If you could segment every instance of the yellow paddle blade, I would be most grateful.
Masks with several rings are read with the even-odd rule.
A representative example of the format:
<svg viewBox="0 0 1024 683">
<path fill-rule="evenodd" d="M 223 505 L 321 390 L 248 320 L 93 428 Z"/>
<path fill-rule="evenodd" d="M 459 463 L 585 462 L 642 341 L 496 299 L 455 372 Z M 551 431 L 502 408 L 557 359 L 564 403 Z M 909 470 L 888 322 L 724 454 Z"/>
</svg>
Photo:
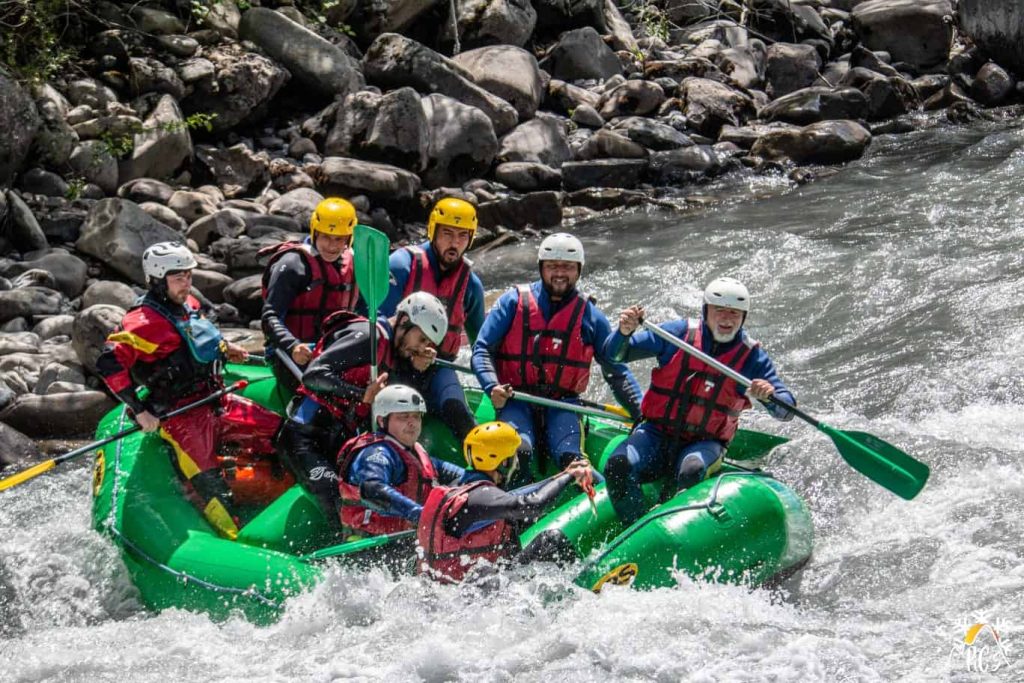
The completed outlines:
<svg viewBox="0 0 1024 683">
<path fill-rule="evenodd" d="M 20 472 L 10 477 L 0 480 L 0 491 L 11 488 L 48 471 L 54 468 L 56 463 L 54 459 L 50 459 Z"/>
<path fill-rule="evenodd" d="M 632 417 L 626 409 L 620 406 L 612 404 L 602 404 L 603 409 L 607 411 L 621 416 L 627 418 L 632 419 Z"/>
</svg>

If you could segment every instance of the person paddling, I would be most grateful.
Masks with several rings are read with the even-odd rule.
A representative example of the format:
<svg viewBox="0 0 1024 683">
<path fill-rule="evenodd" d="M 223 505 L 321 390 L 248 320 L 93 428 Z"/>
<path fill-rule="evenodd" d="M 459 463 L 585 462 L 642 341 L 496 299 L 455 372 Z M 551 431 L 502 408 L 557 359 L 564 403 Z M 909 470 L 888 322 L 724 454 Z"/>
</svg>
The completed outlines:
<svg viewBox="0 0 1024 683">
<path fill-rule="evenodd" d="M 518 537 L 521 530 L 541 517 L 571 483 L 576 482 L 585 490 L 591 486 L 593 472 L 586 460 L 573 460 L 561 473 L 535 484 L 507 492 L 499 487 L 508 483 L 516 469 L 521 438 L 511 424 L 497 421 L 478 425 L 466 438 L 463 449 L 467 464 L 487 476 L 483 479 L 452 488 L 440 486 L 432 488 L 426 499 L 417 529 L 418 572 L 444 582 L 462 581 L 467 574 L 485 563 L 492 564 L 514 557 L 520 550 Z"/>
<path fill-rule="evenodd" d="M 158 416 L 220 390 L 223 386 L 218 368 L 223 359 L 241 363 L 248 355 L 244 349 L 224 339 L 216 327 L 199 315 L 199 302 L 191 295 L 192 273 L 198 262 L 186 246 L 165 241 L 148 247 L 143 254 L 142 265 L 150 289 L 125 315 L 119 327 L 110 335 L 97 361 L 97 370 L 111 391 L 125 404 L 143 431 L 158 433 L 172 447 L 172 464 L 186 484 L 194 502 L 218 533 L 233 540 L 238 534 L 230 488 L 216 460 L 217 447 L 222 441 L 244 445 L 259 453 L 273 453 L 270 440 L 281 422 L 278 415 L 247 399 L 226 393 L 215 405 L 203 405 L 179 416 L 162 420 Z M 139 398 L 137 391 L 142 386 L 149 390 L 145 399 Z"/>
<path fill-rule="evenodd" d="M 616 360 L 630 362 L 655 356 L 657 364 L 641 406 L 643 420 L 609 457 L 604 469 L 611 501 L 622 523 L 630 525 L 647 512 L 640 484 L 665 479 L 673 483 L 676 491 L 692 486 L 719 469 L 726 449 L 737 430 L 740 412 L 751 407 L 751 398 L 759 400 L 777 420 L 790 420 L 794 415 L 784 407 L 767 401 L 770 395 L 794 407 L 797 401 L 779 377 L 768 354 L 749 336 L 743 326 L 750 308 L 750 296 L 746 287 L 734 278 L 720 277 L 707 284 L 701 318 L 669 322 L 659 326 L 753 381 L 748 391 L 738 383 L 648 331 L 637 332 L 645 310 L 637 304 L 620 312 L 618 330 L 607 339 L 605 353 Z"/>
</svg>

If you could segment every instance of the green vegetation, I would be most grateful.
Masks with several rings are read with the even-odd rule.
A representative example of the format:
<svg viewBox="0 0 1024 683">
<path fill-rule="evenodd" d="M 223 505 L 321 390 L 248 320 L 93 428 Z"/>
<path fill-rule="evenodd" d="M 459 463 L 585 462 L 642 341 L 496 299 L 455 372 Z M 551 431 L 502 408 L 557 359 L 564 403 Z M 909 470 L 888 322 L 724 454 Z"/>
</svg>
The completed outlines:
<svg viewBox="0 0 1024 683">
<path fill-rule="evenodd" d="M 3 36 L 0 57 L 4 66 L 19 80 L 30 82 L 43 82 L 62 70 L 77 57 L 77 49 L 68 45 L 67 34 L 80 26 L 81 14 L 91 14 L 91 0 L 0 0 L 0 32 Z"/>
</svg>

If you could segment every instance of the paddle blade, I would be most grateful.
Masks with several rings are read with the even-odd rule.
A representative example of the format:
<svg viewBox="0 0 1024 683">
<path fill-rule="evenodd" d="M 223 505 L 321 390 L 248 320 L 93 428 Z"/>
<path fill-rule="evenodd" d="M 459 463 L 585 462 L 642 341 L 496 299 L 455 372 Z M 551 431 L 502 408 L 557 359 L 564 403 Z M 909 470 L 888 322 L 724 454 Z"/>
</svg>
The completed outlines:
<svg viewBox="0 0 1024 683">
<path fill-rule="evenodd" d="M 404 538 L 410 538 L 416 534 L 415 528 L 405 531 L 370 537 L 321 549 L 302 557 L 304 561 L 319 560 L 357 553 L 383 546 Z"/>
<path fill-rule="evenodd" d="M 0 481 L 0 491 L 8 489 L 18 485 L 26 481 L 53 469 L 56 463 L 54 459 L 51 459 L 38 464 Z"/>
<path fill-rule="evenodd" d="M 901 497 L 908 500 L 912 499 L 922 490 L 930 474 L 930 468 L 893 445 L 873 435 L 864 432 L 839 430 L 824 424 L 819 424 L 819 429 L 829 435 L 843 458 L 849 465 L 862 474 Z"/>
<path fill-rule="evenodd" d="M 359 224 L 354 228 L 353 243 L 353 252 L 356 281 L 362 296 L 366 302 L 371 316 L 375 319 L 377 310 L 386 298 L 389 290 L 389 264 L 388 260 L 390 243 L 388 237 L 383 233 L 369 226 Z"/>
<path fill-rule="evenodd" d="M 767 456 L 774 448 L 787 442 L 788 438 L 757 431 L 739 429 L 730 443 L 725 455 L 727 459 L 735 461 L 748 461 L 757 459 Z"/>
</svg>

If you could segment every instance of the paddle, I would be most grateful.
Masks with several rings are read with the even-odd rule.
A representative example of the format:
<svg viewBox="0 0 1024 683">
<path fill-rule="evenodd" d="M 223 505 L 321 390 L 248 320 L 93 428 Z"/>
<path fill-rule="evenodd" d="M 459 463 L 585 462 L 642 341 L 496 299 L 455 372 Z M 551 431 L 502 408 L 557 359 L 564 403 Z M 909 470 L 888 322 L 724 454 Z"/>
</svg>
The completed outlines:
<svg viewBox="0 0 1024 683">
<path fill-rule="evenodd" d="M 403 531 L 371 537 L 324 548 L 301 557 L 302 561 L 312 561 L 351 554 L 360 552 L 389 544 L 394 541 L 414 536 L 418 530 L 409 529 Z"/>
<path fill-rule="evenodd" d="M 353 248 L 356 283 L 367 305 L 370 323 L 370 341 L 371 349 L 370 362 L 371 382 L 375 382 L 378 377 L 376 327 L 378 309 L 388 295 L 389 287 L 389 239 L 385 234 L 366 225 L 357 224 L 354 230 Z"/>
<path fill-rule="evenodd" d="M 63 463 L 141 430 L 140 426 L 136 425 L 116 434 L 94 442 L 33 466 L 10 477 L 0 480 L 0 491 L 11 488 L 42 474 Z M 177 409 L 159 418 L 163 420 L 182 414 L 195 408 L 218 400 L 225 395 L 245 388 L 251 382 L 243 379 L 232 384 L 199 400 Z"/>
<path fill-rule="evenodd" d="M 557 401 L 531 396 L 515 390 L 515 397 L 526 402 L 531 402 L 550 407 L 563 408 L 581 413 L 628 423 L 632 423 L 633 419 L 625 409 L 619 406 L 608 404 L 604 404 L 584 399 L 578 399 L 582 405 Z M 442 367 L 447 367 L 462 373 L 474 374 L 471 368 L 441 359 L 435 359 L 434 363 Z M 594 408 L 594 411 L 579 410 L 584 407 Z"/>
<path fill-rule="evenodd" d="M 928 466 L 880 438 L 864 432 L 840 430 L 829 426 L 773 396 L 769 396 L 769 401 L 783 407 L 829 436 L 845 461 L 860 473 L 901 497 L 908 500 L 913 499 L 925 485 L 930 471 Z M 750 380 L 679 338 L 649 322 L 643 320 L 642 325 L 653 334 L 709 365 L 745 387 L 751 387 Z"/>
</svg>

